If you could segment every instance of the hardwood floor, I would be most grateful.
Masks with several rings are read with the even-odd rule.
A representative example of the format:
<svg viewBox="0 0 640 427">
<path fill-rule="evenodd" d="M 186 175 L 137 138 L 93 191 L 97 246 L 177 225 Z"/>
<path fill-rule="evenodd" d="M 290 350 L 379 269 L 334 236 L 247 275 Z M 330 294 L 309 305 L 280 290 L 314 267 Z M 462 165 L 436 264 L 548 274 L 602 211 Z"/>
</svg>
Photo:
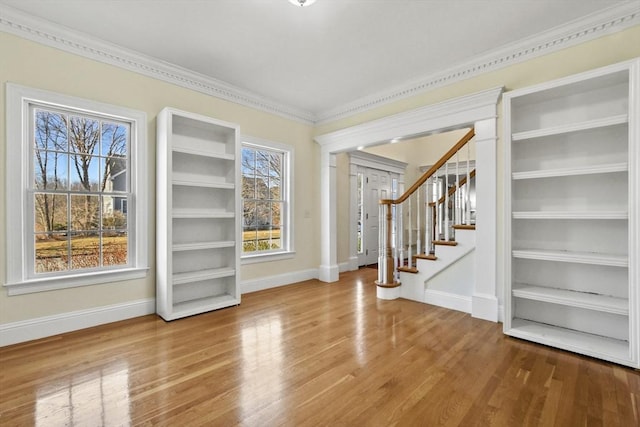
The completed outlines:
<svg viewBox="0 0 640 427">
<path fill-rule="evenodd" d="M 341 275 L 341 281 L 331 284 L 312 281 L 245 295 L 240 306 L 166 323 L 156 316 L 147 316 L 0 349 L 0 422 L 1 426 L 126 425 L 193 426 L 197 425 L 298 426 L 418 426 L 456 425 L 519 426 L 640 426 L 640 373 L 628 368 L 506 337 L 501 333 L 501 325 L 476 319 L 462 313 L 404 300 L 377 301 L 373 284 L 377 270 L 365 269 Z"/>
</svg>

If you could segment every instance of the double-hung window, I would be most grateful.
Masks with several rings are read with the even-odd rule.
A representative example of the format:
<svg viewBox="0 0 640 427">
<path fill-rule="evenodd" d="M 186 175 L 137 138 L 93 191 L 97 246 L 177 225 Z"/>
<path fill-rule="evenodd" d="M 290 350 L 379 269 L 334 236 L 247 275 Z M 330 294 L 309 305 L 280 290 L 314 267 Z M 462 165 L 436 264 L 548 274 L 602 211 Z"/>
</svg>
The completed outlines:
<svg viewBox="0 0 640 427">
<path fill-rule="evenodd" d="M 146 226 L 143 221 L 146 216 L 146 115 L 141 112 L 14 85 L 7 84 L 7 124 L 8 130 L 7 153 L 7 260 L 8 280 L 6 284 L 10 294 L 24 293 L 119 280 L 144 276 L 147 267 Z"/>
<path fill-rule="evenodd" d="M 291 167 L 293 151 L 289 146 L 266 141 L 245 138 L 242 147 L 241 161 L 243 226 L 242 235 L 242 254 L 245 261 L 252 260 L 264 260 L 266 255 L 270 257 L 287 256 L 293 252 L 292 244 L 291 205 L 292 184 Z"/>
</svg>

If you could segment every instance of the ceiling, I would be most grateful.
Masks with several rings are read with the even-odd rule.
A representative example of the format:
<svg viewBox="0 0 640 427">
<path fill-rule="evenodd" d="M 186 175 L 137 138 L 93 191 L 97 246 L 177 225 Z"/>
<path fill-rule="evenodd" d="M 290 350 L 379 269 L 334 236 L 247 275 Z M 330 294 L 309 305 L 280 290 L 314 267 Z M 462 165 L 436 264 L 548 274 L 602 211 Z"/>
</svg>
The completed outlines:
<svg viewBox="0 0 640 427">
<path fill-rule="evenodd" d="M 295 7 L 286 0 L 0 0 L 0 7 L 5 5 L 114 44 L 222 81 L 266 99 L 316 116 L 376 94 L 404 85 L 486 54 L 507 44 L 533 36 L 596 12 L 630 2 L 606 0 L 319 0 L 308 8 Z"/>
</svg>

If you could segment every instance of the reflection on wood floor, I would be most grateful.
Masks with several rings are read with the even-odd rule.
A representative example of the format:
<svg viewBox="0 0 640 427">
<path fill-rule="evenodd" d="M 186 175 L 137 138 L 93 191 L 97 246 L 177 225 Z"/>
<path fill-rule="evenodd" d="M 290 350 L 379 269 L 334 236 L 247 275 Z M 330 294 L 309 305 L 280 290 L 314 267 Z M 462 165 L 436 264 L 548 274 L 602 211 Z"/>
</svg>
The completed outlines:
<svg viewBox="0 0 640 427">
<path fill-rule="evenodd" d="M 500 324 L 474 319 L 466 314 L 406 300 L 384 301 L 375 299 L 375 270 L 365 268 L 341 275 L 340 281 L 330 284 L 312 281 L 244 295 L 242 305 L 168 323 L 152 315 L 0 349 L 0 426 L 47 426 L 80 425 L 96 426 L 153 425 L 184 426 L 204 425 L 293 426 L 341 425 L 350 426 L 370 425 L 431 426 L 441 425 L 640 426 L 640 373 L 634 370 L 504 336 Z"/>
</svg>

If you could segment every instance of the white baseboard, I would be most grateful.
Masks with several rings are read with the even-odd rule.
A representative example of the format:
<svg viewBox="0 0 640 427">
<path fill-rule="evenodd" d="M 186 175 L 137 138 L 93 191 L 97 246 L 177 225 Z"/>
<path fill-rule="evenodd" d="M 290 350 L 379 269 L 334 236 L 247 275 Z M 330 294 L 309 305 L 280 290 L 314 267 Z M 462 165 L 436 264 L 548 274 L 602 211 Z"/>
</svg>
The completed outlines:
<svg viewBox="0 0 640 427">
<path fill-rule="evenodd" d="M 351 271 L 353 271 L 351 263 L 351 261 L 346 261 L 348 262 L 343 262 L 338 264 L 338 271 L 341 273 Z M 356 258 L 356 262 L 357 264 L 357 260 Z M 356 269 L 357 271 L 357 266 Z"/>
<path fill-rule="evenodd" d="M 241 293 L 243 294 L 282 286 L 300 282 L 312 279 L 318 279 L 318 269 L 308 269 L 288 273 L 247 280 L 241 282 Z"/>
<path fill-rule="evenodd" d="M 86 328 L 150 314 L 155 313 L 156 303 L 154 298 L 135 301 L 59 314 L 0 325 L 0 346 L 4 346 L 37 339 Z"/>
<path fill-rule="evenodd" d="M 478 318 L 494 322 L 498 322 L 499 314 L 498 299 L 494 295 L 484 294 L 474 294 L 472 297 L 472 317 Z"/>
<path fill-rule="evenodd" d="M 451 293 L 429 289 L 425 290 L 425 303 L 434 305 L 467 313 L 471 313 L 472 307 L 471 297 L 459 295 Z"/>
</svg>

